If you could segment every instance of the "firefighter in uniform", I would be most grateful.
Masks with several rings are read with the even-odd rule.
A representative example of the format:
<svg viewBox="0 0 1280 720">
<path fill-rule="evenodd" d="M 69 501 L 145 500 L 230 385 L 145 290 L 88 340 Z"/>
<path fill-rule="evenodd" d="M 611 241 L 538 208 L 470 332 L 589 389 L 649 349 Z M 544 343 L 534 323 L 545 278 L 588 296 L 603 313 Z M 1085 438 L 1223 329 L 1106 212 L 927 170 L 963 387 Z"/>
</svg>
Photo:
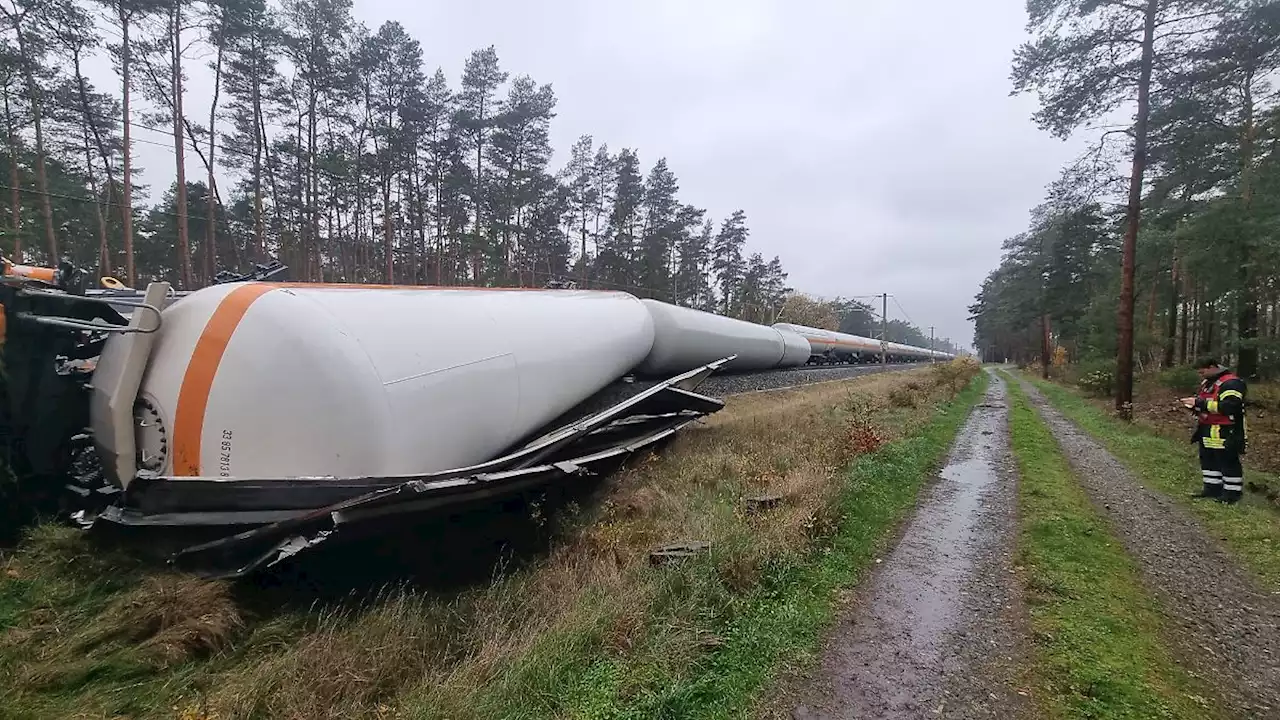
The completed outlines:
<svg viewBox="0 0 1280 720">
<path fill-rule="evenodd" d="M 1198 443 L 1203 485 L 1201 492 L 1192 496 L 1198 498 L 1213 498 L 1226 503 L 1236 503 L 1243 495 L 1243 472 L 1240 458 L 1246 449 L 1245 397 L 1246 387 L 1245 381 L 1220 365 L 1215 358 L 1205 358 L 1197 363 L 1197 370 L 1202 382 L 1196 396 L 1183 399 L 1182 404 L 1197 415 L 1198 423 L 1190 441 Z"/>
</svg>

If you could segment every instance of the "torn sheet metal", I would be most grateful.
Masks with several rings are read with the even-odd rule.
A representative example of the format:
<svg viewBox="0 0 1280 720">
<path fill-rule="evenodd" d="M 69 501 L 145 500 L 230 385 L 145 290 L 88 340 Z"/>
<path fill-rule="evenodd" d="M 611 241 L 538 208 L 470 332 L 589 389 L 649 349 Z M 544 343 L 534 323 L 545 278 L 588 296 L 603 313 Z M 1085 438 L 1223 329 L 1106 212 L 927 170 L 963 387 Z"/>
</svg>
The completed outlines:
<svg viewBox="0 0 1280 720">
<path fill-rule="evenodd" d="M 604 410 L 536 438 L 502 457 L 471 467 L 421 475 L 345 478 L 323 477 L 276 479 L 138 476 L 115 501 L 88 524 L 138 528 L 200 528 L 234 533 L 176 551 L 171 561 L 180 568 L 210 577 L 239 577 L 269 567 L 359 528 L 392 516 L 402 516 L 458 504 L 507 496 L 570 477 L 587 474 L 668 439 L 683 427 L 724 407 L 723 401 L 693 392 L 705 379 L 732 359 L 728 357 L 678 375 Z"/>
</svg>

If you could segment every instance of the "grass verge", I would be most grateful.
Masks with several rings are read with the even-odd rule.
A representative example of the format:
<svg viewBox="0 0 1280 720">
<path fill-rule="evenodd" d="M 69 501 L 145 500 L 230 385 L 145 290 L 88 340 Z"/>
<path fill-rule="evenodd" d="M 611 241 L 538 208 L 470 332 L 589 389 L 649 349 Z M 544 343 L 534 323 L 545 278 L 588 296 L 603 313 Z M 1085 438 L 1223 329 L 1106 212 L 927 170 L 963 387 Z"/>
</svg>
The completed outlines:
<svg viewBox="0 0 1280 720">
<path fill-rule="evenodd" d="M 1012 446 L 1020 473 L 1019 562 L 1025 569 L 1030 617 L 1042 706 L 1051 717 L 1112 719 L 1143 718 L 1213 718 L 1217 716 L 1161 642 L 1161 616 L 1154 600 L 1143 591 L 1136 567 L 1073 479 L 1072 472 L 1047 426 L 1036 415 L 1016 382 L 1010 382 Z"/>
<path fill-rule="evenodd" d="M 959 363 L 734 399 L 703 426 L 683 431 L 671 446 L 610 477 L 586 502 L 548 514 L 536 503 L 528 511 L 554 530 L 552 543 L 490 581 L 450 591 L 400 587 L 362 594 L 353 601 L 297 602 L 274 605 L 253 589 L 151 572 L 62 528 L 40 527 L 14 552 L 0 558 L 0 705 L 12 717 L 356 717 L 469 718 L 725 716 L 749 707 L 772 672 L 813 650 L 837 589 L 856 581 L 879 541 L 913 502 L 916 490 L 981 391 L 976 363 Z M 708 540 L 710 550 L 682 562 L 652 566 L 648 554 L 656 545 L 683 540 Z M 779 498 L 775 506 L 751 510 L 743 499 L 764 494 Z"/>
<path fill-rule="evenodd" d="M 1246 492 L 1246 502 L 1233 506 L 1193 501 L 1188 496 L 1202 487 L 1195 446 L 1185 440 L 1179 441 L 1140 426 L 1122 422 L 1077 393 L 1056 384 L 1025 375 L 1056 408 L 1090 434 L 1130 469 L 1139 480 L 1149 487 L 1165 493 L 1193 513 L 1214 536 L 1225 542 L 1270 591 L 1280 591 L 1280 524 L 1276 508 L 1267 500 Z M 1259 481 L 1276 484 L 1274 476 L 1246 469 L 1246 477 L 1258 476 Z"/>
<path fill-rule="evenodd" d="M 572 702 L 563 709 L 570 717 L 615 718 L 739 718 L 753 705 L 766 681 L 815 657 L 823 631 L 833 619 L 839 592 L 855 586 L 887 539 L 890 531 L 914 505 L 919 489 L 944 456 L 974 404 L 984 394 L 988 377 L 982 372 L 952 401 L 946 404 L 917 432 L 855 460 L 837 500 L 834 532 L 805 554 L 772 565 L 756 587 L 735 601 L 736 609 L 729 617 L 705 616 L 700 631 L 718 639 L 713 650 L 684 669 L 666 667 L 660 654 L 643 654 L 599 660 L 582 676 Z"/>
</svg>

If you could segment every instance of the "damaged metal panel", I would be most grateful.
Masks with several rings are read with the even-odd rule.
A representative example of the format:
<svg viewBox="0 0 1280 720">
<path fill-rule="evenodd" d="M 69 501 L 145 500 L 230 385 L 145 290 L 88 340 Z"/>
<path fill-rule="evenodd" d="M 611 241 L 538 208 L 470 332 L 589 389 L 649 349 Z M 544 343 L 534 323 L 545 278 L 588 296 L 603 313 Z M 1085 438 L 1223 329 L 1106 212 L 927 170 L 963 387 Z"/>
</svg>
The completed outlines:
<svg viewBox="0 0 1280 720">
<path fill-rule="evenodd" d="M 513 495 L 528 489 L 585 474 L 666 440 L 684 426 L 722 408 L 723 402 L 691 391 L 730 358 L 725 358 L 669 379 L 598 413 L 540 437 L 506 455 L 474 467 L 427 474 L 352 478 L 291 478 L 287 479 L 138 477 L 118 499 L 92 520 L 91 524 L 134 528 L 187 527 L 249 529 L 178 550 L 171 559 L 181 569 L 212 577 L 237 577 L 271 566 L 376 521 L 479 500 Z"/>
</svg>

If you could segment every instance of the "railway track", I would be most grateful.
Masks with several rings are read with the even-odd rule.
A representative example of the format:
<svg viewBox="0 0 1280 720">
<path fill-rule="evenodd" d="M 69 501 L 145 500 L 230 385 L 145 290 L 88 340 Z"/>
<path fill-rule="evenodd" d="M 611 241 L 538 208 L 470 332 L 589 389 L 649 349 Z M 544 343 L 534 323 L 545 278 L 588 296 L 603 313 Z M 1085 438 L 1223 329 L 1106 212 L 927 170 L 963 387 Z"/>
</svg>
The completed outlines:
<svg viewBox="0 0 1280 720">
<path fill-rule="evenodd" d="M 816 383 L 829 382 L 878 373 L 919 367 L 921 363 L 890 363 L 892 364 L 807 366 L 782 370 L 730 375 L 714 375 L 703 384 L 702 391 L 715 396 L 729 396 L 747 393 L 787 389 Z"/>
</svg>

